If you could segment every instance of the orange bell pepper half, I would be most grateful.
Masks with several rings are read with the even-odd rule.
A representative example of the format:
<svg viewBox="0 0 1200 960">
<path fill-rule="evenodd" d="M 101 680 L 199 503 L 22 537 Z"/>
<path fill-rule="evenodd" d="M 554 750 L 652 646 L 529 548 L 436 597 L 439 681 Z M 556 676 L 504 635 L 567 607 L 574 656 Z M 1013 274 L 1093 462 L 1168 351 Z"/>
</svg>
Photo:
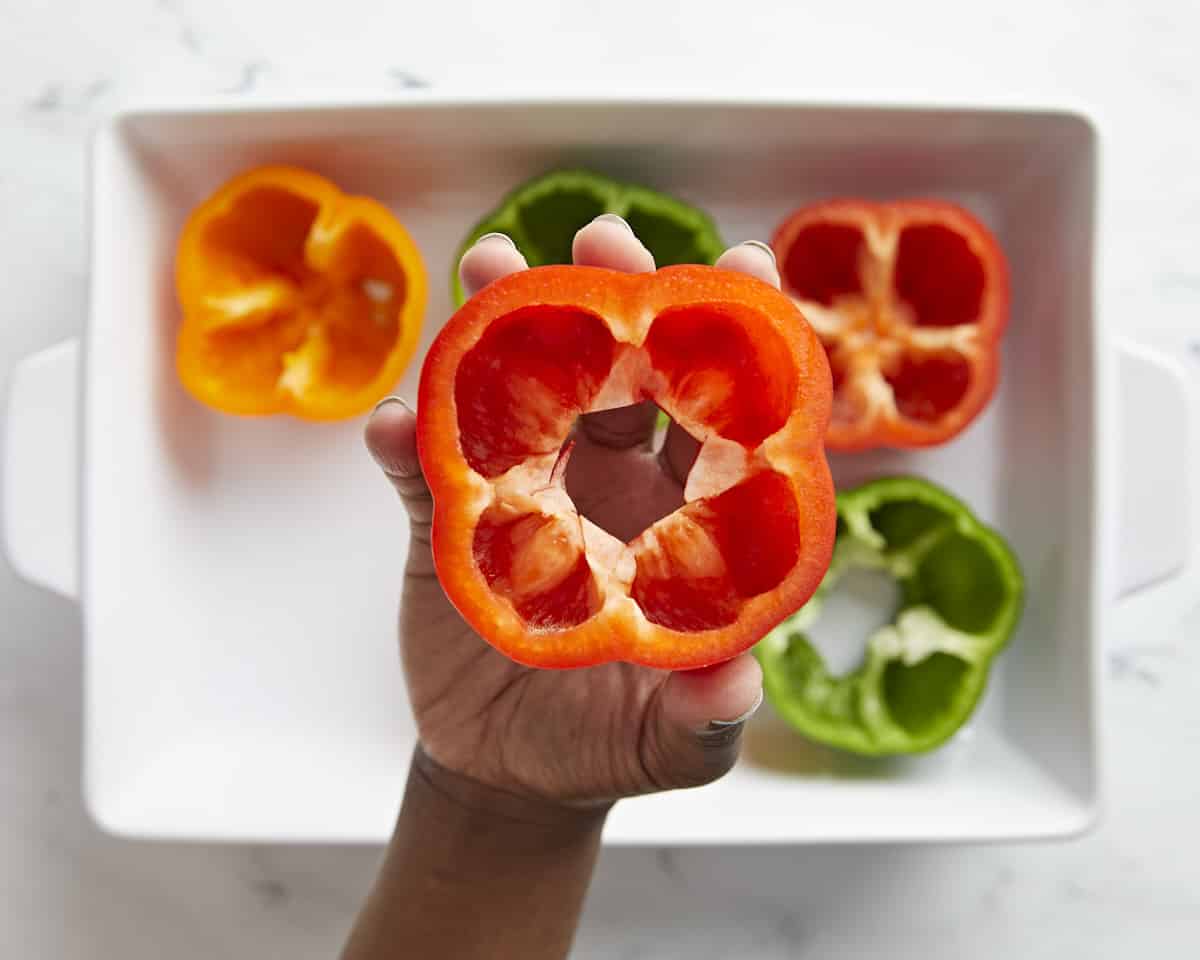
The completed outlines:
<svg viewBox="0 0 1200 960">
<path fill-rule="evenodd" d="M 834 490 L 823 446 L 831 399 L 830 374 L 821 344 L 797 308 L 775 288 L 749 276 L 705 266 L 673 266 L 648 274 L 627 274 L 591 267 L 547 266 L 515 273 L 489 285 L 455 313 L 434 341 L 421 372 L 417 428 L 419 456 L 434 499 L 432 547 L 438 577 L 452 602 L 477 633 L 511 658 L 527 665 L 562 669 L 618 660 L 671 669 L 696 668 L 728 659 L 747 649 L 810 597 L 829 565 L 836 527 Z M 581 414 L 629 405 L 651 399 L 702 444 L 684 483 L 683 505 L 625 543 L 578 513 L 563 483 L 573 426 Z"/>
<path fill-rule="evenodd" d="M 371 198 L 345 195 L 335 185 L 313 173 L 289 167 L 262 167 L 232 179 L 190 215 L 177 246 L 176 283 L 184 318 L 177 342 L 177 371 L 187 390 L 202 403 L 227 413 L 253 415 L 284 413 L 311 420 L 338 420 L 366 411 L 392 389 L 415 350 L 426 303 L 426 275 L 418 249 L 405 229 L 388 209 Z"/>
<path fill-rule="evenodd" d="M 998 243 L 984 225 L 960 207 L 940 201 L 871 202 L 839 199 L 796 210 L 777 230 L 773 239 L 784 287 L 819 334 L 829 356 L 834 382 L 833 412 L 826 445 L 832 450 L 853 451 L 882 446 L 904 448 L 938 445 L 957 435 L 987 406 L 998 380 L 1000 340 L 1009 319 L 1009 282 L 1007 264 Z"/>
</svg>

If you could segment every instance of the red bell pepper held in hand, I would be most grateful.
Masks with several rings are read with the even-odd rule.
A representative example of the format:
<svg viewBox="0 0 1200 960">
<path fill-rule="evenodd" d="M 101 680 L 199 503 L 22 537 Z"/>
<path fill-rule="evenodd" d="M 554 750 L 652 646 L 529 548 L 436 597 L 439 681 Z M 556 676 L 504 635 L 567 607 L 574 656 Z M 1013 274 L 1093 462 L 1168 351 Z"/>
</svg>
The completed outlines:
<svg viewBox="0 0 1200 960">
<path fill-rule="evenodd" d="M 678 266 L 647 274 L 626 274 L 592 267 L 548 266 L 515 273 L 484 288 L 450 319 L 428 352 L 422 372 L 418 408 L 418 450 L 434 500 L 432 546 L 438 576 L 450 600 L 478 633 L 514 660 L 533 666 L 563 668 L 620 660 L 669 669 L 694 668 L 723 661 L 745 650 L 810 597 L 829 564 L 836 525 L 834 489 L 822 446 L 831 402 L 828 364 L 817 337 L 787 296 L 757 279 L 707 266 Z M 567 441 L 578 415 L 630 404 L 651 398 L 702 444 L 685 482 L 684 505 L 625 543 L 578 514 L 561 481 Z"/>
<path fill-rule="evenodd" d="M 785 292 L 795 299 L 828 351 L 834 382 L 834 401 L 827 447 L 848 452 L 882 446 L 907 448 L 941 444 L 958 434 L 985 408 L 994 391 L 999 371 L 999 342 L 1008 320 L 1009 282 L 1005 256 L 988 229 L 962 208 L 941 201 L 874 202 L 838 199 L 799 209 L 779 227 L 773 239 Z"/>
</svg>

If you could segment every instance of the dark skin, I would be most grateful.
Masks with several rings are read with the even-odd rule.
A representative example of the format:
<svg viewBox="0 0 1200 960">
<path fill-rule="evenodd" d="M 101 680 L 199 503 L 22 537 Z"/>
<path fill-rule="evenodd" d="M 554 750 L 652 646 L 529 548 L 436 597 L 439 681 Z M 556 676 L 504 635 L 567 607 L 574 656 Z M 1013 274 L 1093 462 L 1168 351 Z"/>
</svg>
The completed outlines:
<svg viewBox="0 0 1200 960">
<path fill-rule="evenodd" d="M 436 579 L 429 543 L 432 500 L 416 456 L 414 414 L 399 401 L 381 403 L 367 425 L 367 446 L 401 497 L 410 522 L 410 545 L 402 594 L 400 632 L 402 663 L 419 734 L 401 812 L 376 883 L 351 932 L 342 960 L 380 960 L 403 957 L 514 957 L 543 960 L 567 956 L 598 850 L 605 817 L 618 798 L 708 783 L 727 772 L 736 759 L 743 720 L 761 701 L 761 673 L 750 654 L 704 670 L 673 673 L 620 663 L 572 671 L 540 671 L 517 665 L 489 646 L 468 627 L 449 603 Z M 682 503 L 682 485 L 697 448 L 688 434 L 672 426 L 660 451 L 650 448 L 655 412 L 650 405 L 588 415 L 578 428 L 565 482 L 580 511 L 619 535 L 634 533 Z M 653 259 L 622 221 L 604 216 L 578 232 L 574 246 L 574 262 L 633 272 L 654 270 Z M 484 237 L 464 257 L 460 269 L 468 293 L 528 265 L 505 237 Z M 717 265 L 779 283 L 773 258 L 761 245 L 744 244 L 727 251 Z"/>
</svg>

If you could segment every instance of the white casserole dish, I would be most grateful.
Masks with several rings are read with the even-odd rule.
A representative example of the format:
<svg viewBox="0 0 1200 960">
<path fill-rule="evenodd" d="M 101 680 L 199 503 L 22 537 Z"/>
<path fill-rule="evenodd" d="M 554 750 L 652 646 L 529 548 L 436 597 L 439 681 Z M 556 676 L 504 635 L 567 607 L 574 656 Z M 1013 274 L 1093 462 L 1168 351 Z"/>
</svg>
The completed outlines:
<svg viewBox="0 0 1200 960">
<path fill-rule="evenodd" d="M 422 94 L 397 102 L 267 107 L 219 104 L 123 112 L 98 131 L 90 176 L 92 264 L 91 311 L 82 343 L 63 343 L 22 362 L 11 383 L 3 499 L 9 556 L 20 573 L 81 603 L 86 646 L 84 787 L 90 812 L 105 829 L 123 835 L 247 841 L 381 841 L 391 828 L 414 735 L 395 654 L 395 605 L 407 530 L 398 504 L 361 449 L 361 420 L 328 425 L 228 418 L 192 402 L 174 378 L 172 253 L 185 214 L 230 174 L 265 161 L 303 164 L 393 206 L 425 252 L 432 288 L 423 349 L 448 314 L 450 261 L 466 229 L 516 181 L 559 165 L 584 165 L 657 186 L 707 207 L 729 241 L 765 236 L 798 204 L 833 195 L 942 197 L 966 203 L 994 228 L 1012 263 L 1013 311 L 1001 387 L 988 412 L 957 441 L 934 451 L 835 458 L 835 474 L 847 482 L 898 469 L 920 472 L 950 487 L 1011 540 L 1029 580 L 1029 607 L 970 728 L 928 758 L 866 762 L 807 745 L 764 709 L 749 727 L 742 763 L 718 785 L 620 804 L 607 829 L 608 842 L 660 844 L 973 840 L 1065 836 L 1089 827 L 1099 808 L 1101 650 L 1118 625 L 1167 616 L 1196 585 L 1196 402 L 1180 364 L 1109 336 L 1094 301 L 1099 138 L 1084 115 L 1043 110 L 881 108 L 736 101 L 486 101 Z M 420 353 L 398 389 L 414 397 Z"/>
</svg>

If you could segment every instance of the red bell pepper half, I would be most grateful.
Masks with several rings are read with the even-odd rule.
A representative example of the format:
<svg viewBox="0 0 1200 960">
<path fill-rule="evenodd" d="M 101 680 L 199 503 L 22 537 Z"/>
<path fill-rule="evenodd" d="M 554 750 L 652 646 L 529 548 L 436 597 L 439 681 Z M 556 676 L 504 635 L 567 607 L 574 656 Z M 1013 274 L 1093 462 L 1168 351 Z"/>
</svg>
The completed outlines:
<svg viewBox="0 0 1200 960">
<path fill-rule="evenodd" d="M 432 545 L 438 577 L 453 604 L 479 634 L 514 660 L 539 667 L 578 667 L 618 659 L 672 670 L 718 663 L 746 650 L 811 596 L 829 564 L 836 527 L 834 489 L 822 446 L 831 402 L 829 369 L 819 340 L 790 300 L 773 287 L 748 276 L 704 266 L 669 267 L 650 274 L 626 274 L 590 267 L 548 266 L 515 273 L 484 288 L 449 320 L 428 352 L 419 385 L 418 453 L 434 499 Z M 580 414 L 624 406 L 650 398 L 702 443 L 683 489 L 684 505 L 624 543 L 578 513 L 561 480 L 572 428 Z"/>
<path fill-rule="evenodd" d="M 957 205 L 938 201 L 873 202 L 837 199 L 796 210 L 777 230 L 773 240 L 785 289 L 817 331 L 829 355 L 834 384 L 834 401 L 827 445 L 832 450 L 853 451 L 883 446 L 906 448 L 941 444 L 958 434 L 985 408 L 995 389 L 999 371 L 999 342 L 1008 321 L 1009 283 L 1006 261 L 994 237 L 978 220 Z"/>
</svg>

